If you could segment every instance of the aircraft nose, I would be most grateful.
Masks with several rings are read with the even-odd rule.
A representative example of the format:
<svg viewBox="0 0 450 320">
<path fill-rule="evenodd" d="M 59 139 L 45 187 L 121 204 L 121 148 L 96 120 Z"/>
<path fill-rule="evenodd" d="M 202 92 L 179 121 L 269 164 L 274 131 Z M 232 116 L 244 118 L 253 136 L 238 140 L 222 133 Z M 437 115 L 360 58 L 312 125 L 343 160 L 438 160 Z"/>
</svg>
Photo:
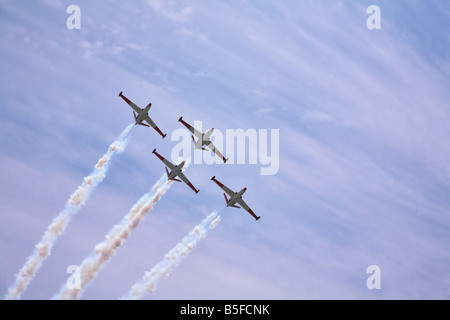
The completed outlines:
<svg viewBox="0 0 450 320">
<path fill-rule="evenodd" d="M 245 191 L 248 189 L 245 187 L 244 190 Z"/>
</svg>

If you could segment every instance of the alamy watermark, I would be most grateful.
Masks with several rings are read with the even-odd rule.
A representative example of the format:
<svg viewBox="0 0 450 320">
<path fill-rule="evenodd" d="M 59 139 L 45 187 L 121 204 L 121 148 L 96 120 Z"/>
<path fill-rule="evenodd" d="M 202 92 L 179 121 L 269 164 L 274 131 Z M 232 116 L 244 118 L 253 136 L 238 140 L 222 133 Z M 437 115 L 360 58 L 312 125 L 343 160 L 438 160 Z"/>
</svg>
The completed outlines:
<svg viewBox="0 0 450 320">
<path fill-rule="evenodd" d="M 79 6 L 75 5 L 71 5 L 67 7 L 66 13 L 71 15 L 67 18 L 66 25 L 69 30 L 77 29 L 77 30 L 81 29 L 81 10 Z"/>
<path fill-rule="evenodd" d="M 81 287 L 81 276 L 80 267 L 76 265 L 71 265 L 67 267 L 66 272 L 72 275 L 67 278 L 66 284 L 67 288 L 72 290 L 73 289 L 79 290 Z"/>
<path fill-rule="evenodd" d="M 71 15 L 67 18 L 66 25 L 69 30 L 77 29 L 77 30 L 81 29 L 81 8 L 77 5 L 71 5 L 67 7 L 66 13 Z M 377 29 L 377 30 L 381 29 L 381 10 L 379 6 L 375 5 L 371 5 L 367 8 L 366 13 L 370 15 L 366 21 L 366 25 L 368 29 L 372 30 Z"/>
<path fill-rule="evenodd" d="M 226 164 L 241 164 L 260 165 L 260 175 L 276 175 L 279 170 L 279 129 L 245 129 L 237 128 L 239 129 L 226 129 L 225 133 L 217 129 L 213 131 L 210 137 L 211 141 L 218 150 L 228 159 Z M 194 150 L 192 136 L 191 132 L 183 128 L 180 128 L 173 131 L 171 135 L 171 141 L 179 142 L 172 148 L 171 157 L 172 162 L 176 162 L 179 157 L 190 160 L 191 164 L 220 164 L 224 161 L 209 149 L 205 151 L 198 150 Z M 193 127 L 202 133 L 202 121 L 194 121 Z"/>
<path fill-rule="evenodd" d="M 367 278 L 366 285 L 369 290 L 377 289 L 381 289 L 381 270 L 379 266 L 377 265 L 372 265 L 368 267 L 366 271 L 368 275 L 369 274 L 371 275 Z"/>
<path fill-rule="evenodd" d="M 377 30 L 381 29 L 381 10 L 379 6 L 375 5 L 371 5 L 367 8 L 366 13 L 370 15 L 366 21 L 366 25 L 369 30 L 372 30 L 377 29 Z"/>
</svg>

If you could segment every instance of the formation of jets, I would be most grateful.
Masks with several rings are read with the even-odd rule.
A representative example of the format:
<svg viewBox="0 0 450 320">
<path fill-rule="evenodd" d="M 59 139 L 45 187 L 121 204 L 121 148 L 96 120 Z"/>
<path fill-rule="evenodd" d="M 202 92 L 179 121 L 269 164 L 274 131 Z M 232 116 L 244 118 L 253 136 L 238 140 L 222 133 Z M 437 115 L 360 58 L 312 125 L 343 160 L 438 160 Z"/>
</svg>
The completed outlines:
<svg viewBox="0 0 450 320">
<path fill-rule="evenodd" d="M 208 147 L 213 152 L 225 162 L 228 160 L 221 153 L 210 140 L 211 133 L 215 130 L 213 128 L 204 133 L 201 132 L 196 129 L 183 120 L 181 116 L 178 121 L 182 123 L 191 133 L 197 137 L 197 142 L 193 136 L 194 149 L 208 150 L 202 146 Z M 148 113 L 152 104 L 150 103 L 143 109 L 139 107 L 123 95 L 123 92 L 119 92 L 119 96 L 134 110 L 133 113 L 135 120 L 135 125 L 140 125 L 153 128 L 164 138 L 168 135 L 162 133 L 162 132 L 151 118 Z M 238 204 L 250 214 L 254 217 L 256 221 L 260 219 L 260 216 L 257 216 L 244 201 L 242 197 L 247 188 L 244 188 L 238 192 L 233 191 L 217 180 L 216 180 L 214 175 L 211 180 L 215 182 L 225 193 L 224 194 L 226 205 L 228 207 L 241 208 L 235 204 Z M 182 181 L 185 183 L 197 194 L 200 190 L 195 188 L 183 173 L 183 169 L 185 165 L 186 161 L 182 161 L 180 164 L 176 165 L 166 159 L 158 153 L 157 153 L 155 148 L 152 152 L 166 165 L 165 169 L 169 180 L 181 182 Z M 227 193 L 230 198 L 227 198 Z M 177 179 L 178 176 L 181 180 Z"/>
</svg>

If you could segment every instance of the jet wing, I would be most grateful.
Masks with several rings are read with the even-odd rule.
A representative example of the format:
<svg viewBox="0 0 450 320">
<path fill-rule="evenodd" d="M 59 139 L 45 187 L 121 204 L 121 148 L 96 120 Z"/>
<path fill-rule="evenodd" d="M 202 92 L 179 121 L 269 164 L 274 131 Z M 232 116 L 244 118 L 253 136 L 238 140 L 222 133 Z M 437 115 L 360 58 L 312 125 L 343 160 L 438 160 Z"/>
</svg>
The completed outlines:
<svg viewBox="0 0 450 320">
<path fill-rule="evenodd" d="M 234 192 L 217 180 L 215 179 L 215 175 L 211 180 L 212 180 L 227 193 L 230 197 L 235 195 L 235 192 Z"/>
<path fill-rule="evenodd" d="M 145 116 L 144 114 L 144 121 L 145 121 L 159 133 L 162 137 L 163 138 L 165 138 L 167 134 L 163 134 L 162 132 L 154 122 L 148 115 L 147 113 Z"/>
<path fill-rule="evenodd" d="M 224 162 L 225 163 L 228 159 L 225 158 L 215 146 L 209 139 L 205 144 L 217 155 L 222 158 L 222 159 Z"/>
<path fill-rule="evenodd" d="M 119 94 L 119 95 L 123 100 L 128 103 L 133 110 L 134 108 L 134 111 L 138 114 L 140 114 L 142 111 L 142 109 L 140 108 L 130 100 L 123 95 L 121 91 Z"/>
<path fill-rule="evenodd" d="M 256 216 L 256 215 L 249 207 L 244 201 L 245 200 L 241 199 L 236 202 L 240 205 L 241 205 L 241 207 L 251 214 L 256 220 L 259 220 L 260 218 L 260 216 Z"/>
<path fill-rule="evenodd" d="M 171 170 L 173 170 L 175 167 L 172 163 L 167 160 L 155 151 L 157 150 L 155 149 L 154 148 L 153 153 Z"/>
<path fill-rule="evenodd" d="M 180 117 L 178 121 L 182 123 L 185 127 L 199 139 L 202 139 L 202 133 L 191 126 L 182 119 L 182 117 Z"/>
<path fill-rule="evenodd" d="M 145 115 L 144 116 L 144 120 L 152 127 L 156 129 L 157 127 L 153 120 L 147 115 L 149 114 Z"/>
<path fill-rule="evenodd" d="M 192 189 L 194 190 L 196 194 L 200 191 L 199 189 L 195 189 L 195 188 L 187 178 L 181 171 L 178 175 L 178 177 Z"/>
</svg>

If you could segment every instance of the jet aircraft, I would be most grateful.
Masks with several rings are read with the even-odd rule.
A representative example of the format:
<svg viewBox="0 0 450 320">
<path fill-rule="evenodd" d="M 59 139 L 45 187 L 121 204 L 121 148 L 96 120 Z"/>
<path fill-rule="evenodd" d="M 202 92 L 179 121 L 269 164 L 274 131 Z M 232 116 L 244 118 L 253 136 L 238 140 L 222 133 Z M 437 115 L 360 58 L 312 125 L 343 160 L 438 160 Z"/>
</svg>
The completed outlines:
<svg viewBox="0 0 450 320">
<path fill-rule="evenodd" d="M 166 169 L 167 175 L 169 180 L 172 180 L 180 182 L 182 181 L 186 183 L 190 188 L 194 190 L 196 194 L 201 190 L 195 188 L 183 173 L 182 170 L 184 166 L 186 161 L 181 162 L 179 165 L 175 165 L 166 159 L 156 152 L 156 149 L 154 149 L 153 152 L 167 167 L 165 169 Z M 182 180 L 176 179 L 177 176 Z M 168 167 L 171 171 L 169 172 L 167 168 Z"/>
<path fill-rule="evenodd" d="M 125 102 L 127 102 L 134 111 L 133 112 L 135 120 L 135 125 L 140 125 L 148 127 L 152 127 L 163 137 L 161 138 L 165 138 L 167 134 L 163 134 L 156 124 L 153 121 L 149 116 L 148 113 L 150 108 L 152 104 L 150 103 L 143 109 L 139 107 L 127 98 L 122 94 L 124 92 L 120 92 L 119 95 Z M 146 121 L 149 125 L 145 124 L 144 121 Z"/>
<path fill-rule="evenodd" d="M 214 175 L 211 180 L 212 180 L 227 193 L 230 197 L 230 199 L 229 200 L 224 192 L 224 194 L 225 200 L 227 204 L 227 207 L 241 208 L 235 204 L 238 203 L 243 208 L 251 214 L 256 220 L 256 221 L 260 219 L 260 216 L 256 216 L 256 215 L 248 206 L 244 201 L 242 198 L 243 195 L 247 189 L 248 188 L 243 188 L 240 192 L 235 192 L 231 190 L 224 185 L 222 183 L 215 179 Z"/>
<path fill-rule="evenodd" d="M 197 149 L 208 150 L 202 146 L 206 145 L 209 148 L 222 159 L 224 163 L 229 159 L 226 159 L 214 145 L 211 141 L 210 137 L 214 129 L 215 128 L 209 129 L 206 133 L 202 133 L 191 126 L 182 119 L 184 117 L 180 117 L 178 121 L 182 123 L 185 127 L 195 135 L 198 139 L 196 142 L 193 136 L 192 137 L 192 141 L 193 139 L 195 149 Z"/>
</svg>

